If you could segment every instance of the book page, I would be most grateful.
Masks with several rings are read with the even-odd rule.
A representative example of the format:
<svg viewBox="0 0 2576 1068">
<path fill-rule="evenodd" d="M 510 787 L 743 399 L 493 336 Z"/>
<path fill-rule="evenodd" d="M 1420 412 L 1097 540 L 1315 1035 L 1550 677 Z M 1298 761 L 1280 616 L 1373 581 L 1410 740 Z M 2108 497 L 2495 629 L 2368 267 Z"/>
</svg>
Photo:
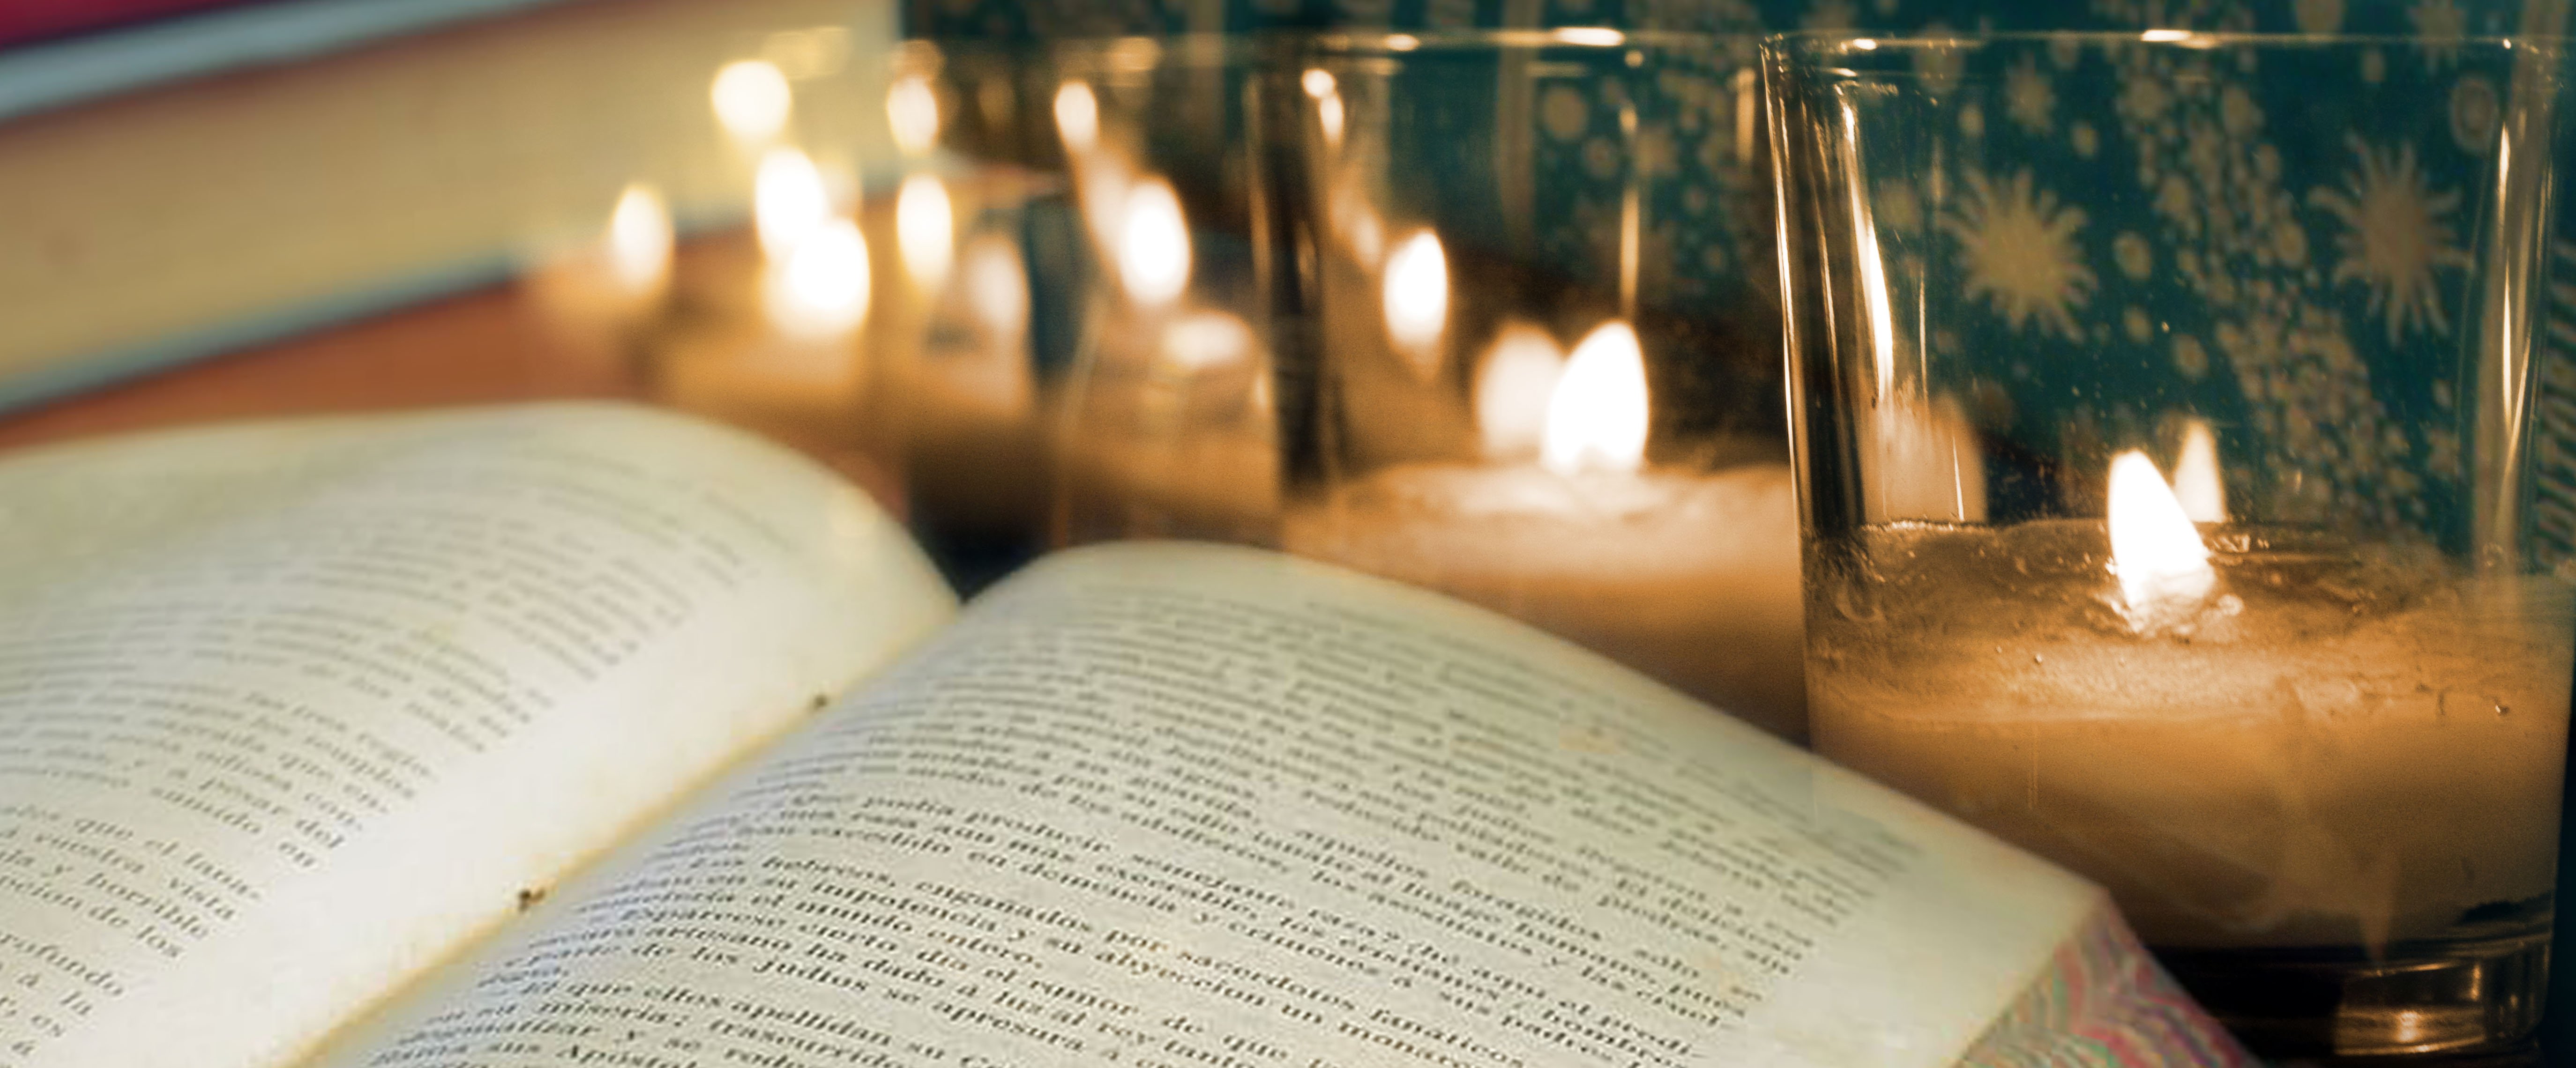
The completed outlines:
<svg viewBox="0 0 2576 1068">
<path fill-rule="evenodd" d="M 49 449 L 0 462 L 0 1062 L 4 1065 L 250 1068 L 288 1063 L 366 1007 L 544 893 L 565 872 L 948 617 L 953 601 L 899 529 L 859 495 L 801 459 L 732 432 L 633 407 L 570 404 L 245 425 Z"/>
<path fill-rule="evenodd" d="M 1097 547 L 1059 555 L 998 588 L 924 651 L 777 748 L 447 982 L 448 988 L 332 1064 L 373 1068 L 497 1068 L 546 1065 L 1190 1066 L 1194 1067 L 1948 1065 L 2024 990 L 2102 897 L 2074 878 L 1569 645 L 1475 609 L 1378 581 L 1250 550 L 1164 544 Z"/>
</svg>

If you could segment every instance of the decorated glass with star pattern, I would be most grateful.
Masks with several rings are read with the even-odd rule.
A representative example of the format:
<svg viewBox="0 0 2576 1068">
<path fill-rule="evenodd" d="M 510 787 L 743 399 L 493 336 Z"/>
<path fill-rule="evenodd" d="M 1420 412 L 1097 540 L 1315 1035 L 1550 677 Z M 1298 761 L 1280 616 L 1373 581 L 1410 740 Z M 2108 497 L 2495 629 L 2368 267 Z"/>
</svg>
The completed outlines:
<svg viewBox="0 0 2576 1068">
<path fill-rule="evenodd" d="M 2566 46 L 2555 39 L 2239 37 L 2182 30 L 1948 38 L 1784 35 L 1765 46 L 1782 201 L 1784 294 L 1804 543 L 1810 725 L 1817 749 L 2101 881 L 2167 966 L 2259 1052 L 2276 1055 L 2421 1053 L 2510 1047 L 2536 1024 L 2546 963 L 2569 701 L 2576 457 L 2576 250 L 2559 219 L 2571 113 Z"/>
</svg>

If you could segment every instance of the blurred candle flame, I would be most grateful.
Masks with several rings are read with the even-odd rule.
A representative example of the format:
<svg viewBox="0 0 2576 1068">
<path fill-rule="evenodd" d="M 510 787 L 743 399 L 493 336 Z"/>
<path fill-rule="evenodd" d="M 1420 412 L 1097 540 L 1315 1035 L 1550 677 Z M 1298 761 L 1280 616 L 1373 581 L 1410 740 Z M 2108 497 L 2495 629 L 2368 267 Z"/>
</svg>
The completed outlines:
<svg viewBox="0 0 2576 1068">
<path fill-rule="evenodd" d="M 782 69 L 767 60 L 743 60 L 726 64 L 716 72 L 710 87 L 711 103 L 720 125 L 739 143 L 758 144 L 776 136 L 784 129 L 793 105 L 792 89 Z"/>
<path fill-rule="evenodd" d="M 910 156 L 928 152 L 937 142 L 941 120 L 936 93 L 926 78 L 919 75 L 909 75 L 893 81 L 888 90 L 886 105 L 892 134 L 900 151 Z"/>
<path fill-rule="evenodd" d="M 1165 365 L 1173 370 L 1190 373 L 1237 364 L 1249 359 L 1253 353 L 1255 338 L 1249 325 L 1239 317 L 1219 311 L 1199 311 L 1178 318 L 1165 329 L 1160 355 Z"/>
<path fill-rule="evenodd" d="M 1185 289 L 1191 266 L 1190 239 L 1183 213 L 1171 184 L 1159 177 L 1137 183 L 1127 192 L 1119 231 L 1118 264 L 1127 292 L 1136 300 L 1153 306 L 1168 303 Z"/>
<path fill-rule="evenodd" d="M 1014 344 L 1026 330 L 1030 309 L 1030 296 L 1025 268 L 1017 246 L 1009 239 L 996 234 L 986 234 L 970 242 L 964 254 L 962 270 L 965 296 L 976 317 L 995 337 Z"/>
<path fill-rule="evenodd" d="M 1389 337 L 1422 377 L 1428 379 L 1438 368 L 1440 355 L 1436 347 L 1446 324 L 1451 285 L 1443 247 L 1434 232 L 1427 229 L 1415 232 L 1398 245 L 1388 259 L 1383 280 L 1382 306 Z"/>
<path fill-rule="evenodd" d="M 908 273 L 924 290 L 935 289 L 948 275 L 954 253 L 954 213 L 947 187 L 933 175 L 917 174 L 905 179 L 898 194 L 896 212 L 898 247 Z"/>
<path fill-rule="evenodd" d="M 1557 40 L 1571 44 L 1596 47 L 1618 47 L 1627 40 L 1623 31 L 1606 27 L 1561 27 L 1554 30 L 1553 34 Z"/>
<path fill-rule="evenodd" d="M 819 170 L 803 151 L 789 147 L 773 148 L 764 155 L 755 176 L 754 207 L 755 233 L 765 258 L 774 263 L 785 260 L 801 244 L 825 224 L 832 214 L 830 197 Z"/>
<path fill-rule="evenodd" d="M 2113 568 L 2132 621 L 2186 613 L 2201 605 L 2215 585 L 2215 573 L 2208 561 L 2209 553 L 2193 524 L 2153 461 L 2143 451 L 2131 450 L 2116 456 L 2109 472 L 2108 525 Z"/>
<path fill-rule="evenodd" d="M 1564 370 L 1565 356 L 1557 342 L 1543 330 L 1523 322 L 1505 324 L 1478 367 L 1473 398 L 1483 455 L 1495 460 L 1518 460 L 1536 456 L 1540 450 L 1552 397 Z"/>
<path fill-rule="evenodd" d="M 795 246 L 782 263 L 775 263 L 764 277 L 764 306 L 773 324 L 790 336 L 809 339 L 829 339 L 850 333 L 866 318 L 871 285 L 869 257 L 866 241 L 853 220 L 837 217 L 818 227 Z"/>
<path fill-rule="evenodd" d="M 1318 68 L 1307 68 L 1301 76 L 1301 85 L 1306 94 L 1317 102 L 1317 111 L 1319 122 L 1328 144 L 1339 146 L 1346 116 L 1343 102 L 1338 91 L 1337 79 L 1331 72 Z"/>
<path fill-rule="evenodd" d="M 1640 342 L 1630 324 L 1614 319 L 1593 330 L 1576 346 L 1551 396 L 1541 446 L 1541 466 L 1560 475 L 1573 476 L 1589 470 L 1631 473 L 1641 467 L 1648 430 L 1648 395 Z"/>
<path fill-rule="evenodd" d="M 1054 97 L 1053 108 L 1059 132 L 1069 152 L 1076 155 L 1086 154 L 1096 146 L 1099 128 L 1098 103 L 1094 92 L 1086 81 L 1068 80 L 1061 84 Z"/>
<path fill-rule="evenodd" d="M 674 228 L 668 209 L 656 188 L 646 183 L 629 183 L 621 193 L 612 212 L 603 243 L 609 272 L 620 289 L 633 297 L 648 297 L 659 292 L 667 282 L 674 243 Z"/>
<path fill-rule="evenodd" d="M 2227 520 L 2222 477 L 2217 458 L 2214 431 L 2205 420 L 2194 418 L 2187 423 L 2182 447 L 2176 467 L 2173 488 L 2183 510 L 2194 522 L 2223 524 Z"/>
</svg>

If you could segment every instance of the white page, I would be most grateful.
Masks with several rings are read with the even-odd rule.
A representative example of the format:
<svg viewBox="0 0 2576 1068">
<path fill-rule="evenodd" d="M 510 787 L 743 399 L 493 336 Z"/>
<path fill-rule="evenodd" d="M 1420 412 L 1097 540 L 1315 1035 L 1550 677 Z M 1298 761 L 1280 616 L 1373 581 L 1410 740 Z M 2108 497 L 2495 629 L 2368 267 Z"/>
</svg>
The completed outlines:
<svg viewBox="0 0 2576 1068">
<path fill-rule="evenodd" d="M 1266 554 L 1204 546 L 1130 545 L 1064 553 L 1006 584 L 925 651 L 783 745 L 449 981 L 448 989 L 333 1063 L 381 1068 L 497 1068 L 567 1063 L 864 1065 L 1741 1065 L 1932 1066 L 1950 1063 L 2041 969 L 2100 896 L 2074 878 L 1556 640 L 1432 596 Z"/>
<path fill-rule="evenodd" d="M 0 1065 L 224 1067 L 279 1065 L 499 920 L 637 822 L 945 619 L 953 602 L 898 528 L 853 491 L 803 460 L 730 431 L 626 406 L 573 404 L 220 427 L 36 452 L 0 468 L 0 889 Z"/>
</svg>

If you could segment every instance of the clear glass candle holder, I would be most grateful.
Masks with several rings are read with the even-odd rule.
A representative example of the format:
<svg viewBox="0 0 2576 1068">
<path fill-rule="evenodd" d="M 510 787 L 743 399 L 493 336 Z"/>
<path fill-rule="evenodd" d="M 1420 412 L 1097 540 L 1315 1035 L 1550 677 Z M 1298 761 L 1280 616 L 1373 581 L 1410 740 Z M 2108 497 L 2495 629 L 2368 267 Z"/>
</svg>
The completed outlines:
<svg viewBox="0 0 2576 1068">
<path fill-rule="evenodd" d="M 1279 516 L 1280 461 L 1270 383 L 1273 370 L 1273 285 L 1288 248 L 1266 211 L 1268 137 L 1259 125 L 1258 92 L 1271 55 L 1291 45 L 1252 38 L 1209 36 L 1071 41 L 1057 47 L 1048 107 L 1070 180 L 1076 219 L 1066 237 L 1087 266 L 1080 290 L 1080 354 L 1057 399 L 1050 442 L 1054 476 L 1053 527 L 1059 544 L 1142 537 L 1190 538 L 1272 545 Z"/>
<path fill-rule="evenodd" d="M 2164 31 L 1917 40 L 1793 34 L 1765 45 L 1782 200 L 1784 293 L 1804 537 L 1810 721 L 1818 750 L 2102 882 L 2169 969 L 2258 1052 L 2278 1056 L 2500 1049 L 2536 1025 L 2546 961 L 2569 700 L 2571 481 L 2564 336 L 2576 337 L 2553 190 L 2568 144 L 2563 46 L 2558 41 L 2244 37 Z"/>
<path fill-rule="evenodd" d="M 1577 640 L 1786 736 L 1803 733 L 1795 535 L 1779 362 L 1772 219 L 1754 39 L 1569 31 L 1442 34 L 1320 34 L 1093 42 L 1065 48 L 1057 108 L 1092 258 L 1083 358 L 1064 389 L 1056 438 L 1060 538 L 1197 537 L 1261 544 L 1457 594 Z"/>
<path fill-rule="evenodd" d="M 1320 37 L 1269 85 L 1265 123 L 1295 149 L 1278 161 L 1275 201 L 1303 245 L 1273 291 L 1298 312 L 1299 330 L 1279 332 L 1277 389 L 1286 486 L 1281 539 L 1287 550 L 1452 593 L 1573 639 L 1784 737 L 1803 735 L 1795 534 L 1769 255 L 1773 234 L 1753 39 L 1563 32 Z"/>
</svg>

